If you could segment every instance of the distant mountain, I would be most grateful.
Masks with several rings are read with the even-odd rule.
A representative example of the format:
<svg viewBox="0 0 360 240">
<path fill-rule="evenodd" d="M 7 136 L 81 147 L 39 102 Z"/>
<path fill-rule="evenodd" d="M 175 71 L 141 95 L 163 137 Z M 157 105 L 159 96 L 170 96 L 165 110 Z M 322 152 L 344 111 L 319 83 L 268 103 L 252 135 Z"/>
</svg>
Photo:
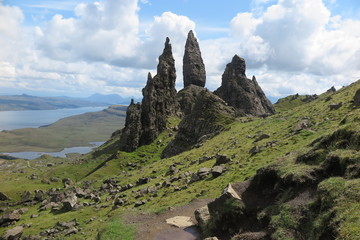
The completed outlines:
<svg viewBox="0 0 360 240">
<path fill-rule="evenodd" d="M 14 95 L 0 96 L 0 111 L 10 111 L 33 110 L 48 110 L 66 108 L 93 107 L 101 106 L 118 105 L 127 105 L 131 102 L 131 98 L 124 98 L 116 94 L 105 95 L 101 94 L 94 94 L 88 97 L 84 98 L 74 98 L 65 96 L 51 97 L 41 97 L 24 94 L 20 95 Z M 133 99 L 136 101 L 141 101 L 141 99 Z"/>
<path fill-rule="evenodd" d="M 33 110 L 48 110 L 64 108 L 71 108 L 88 107 L 103 106 L 107 104 L 98 102 L 83 100 L 84 99 L 65 97 L 40 97 L 23 94 L 22 95 L 0 96 L 0 111 Z"/>
<path fill-rule="evenodd" d="M 101 94 L 96 93 L 86 98 L 83 98 L 83 100 L 95 102 L 100 102 L 110 104 L 110 105 L 115 104 L 123 104 L 128 105 L 130 102 L 132 97 L 124 98 L 119 95 L 115 94 L 111 94 L 107 95 Z M 135 97 L 135 102 L 140 101 L 142 100 L 140 99 L 136 99 Z"/>
</svg>

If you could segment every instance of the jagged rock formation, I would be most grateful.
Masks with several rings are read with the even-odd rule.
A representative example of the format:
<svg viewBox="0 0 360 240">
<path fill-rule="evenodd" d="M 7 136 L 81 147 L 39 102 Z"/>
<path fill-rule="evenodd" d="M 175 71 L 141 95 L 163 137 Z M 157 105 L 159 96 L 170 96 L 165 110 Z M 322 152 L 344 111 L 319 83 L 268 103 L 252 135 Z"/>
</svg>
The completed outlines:
<svg viewBox="0 0 360 240">
<path fill-rule="evenodd" d="M 201 92 L 206 91 L 206 89 L 202 87 L 194 85 L 193 86 L 192 84 L 187 87 L 179 91 L 177 95 L 177 100 L 180 106 L 181 111 L 186 115 L 190 114 L 194 105 L 195 105 L 197 98 L 200 94 Z"/>
<path fill-rule="evenodd" d="M 204 87 L 206 80 L 206 75 L 205 66 L 202 59 L 200 49 L 197 40 L 194 36 L 192 29 L 188 34 L 188 35 L 185 47 L 185 53 L 183 59 L 183 70 L 184 88 L 192 84 L 197 86 Z"/>
<path fill-rule="evenodd" d="M 275 110 L 271 103 L 267 98 L 262 90 L 258 84 L 255 77 L 251 80 L 247 78 L 245 73 L 246 67 L 245 60 L 236 55 L 233 58 L 231 63 L 227 64 L 225 71 L 222 76 L 222 83 L 221 87 L 217 89 L 214 93 L 226 101 L 229 105 L 234 107 L 236 111 L 237 116 L 251 115 L 258 116 L 270 115 L 275 113 Z"/>
<path fill-rule="evenodd" d="M 146 86 L 143 90 L 143 97 L 142 104 L 135 104 L 132 102 L 128 108 L 126 122 L 124 129 L 122 130 L 120 144 L 120 150 L 131 152 L 140 146 L 150 144 L 166 127 L 167 118 L 178 111 L 178 106 L 176 100 L 176 95 L 175 82 L 176 78 L 175 61 L 172 55 L 172 49 L 169 38 L 166 38 L 165 47 L 162 54 L 159 58 L 159 63 L 157 67 L 157 74 L 153 77 L 149 74 Z"/>
<path fill-rule="evenodd" d="M 199 96 L 197 97 L 196 102 L 192 109 L 190 114 L 186 115 L 180 123 L 178 132 L 174 139 L 168 145 L 163 152 L 162 157 L 170 157 L 190 149 L 202 140 L 212 137 L 224 129 L 225 125 L 233 121 L 235 117 L 235 112 L 233 108 L 228 106 L 223 100 L 214 94 L 207 90 L 200 92 Z"/>
<path fill-rule="evenodd" d="M 138 147 L 140 139 L 142 126 L 141 123 L 141 107 L 140 103 L 135 104 L 133 98 L 127 110 L 126 116 L 125 127 L 124 129 L 123 127 L 122 134 L 120 139 L 120 143 L 121 149 L 128 151 L 133 151 Z"/>
</svg>

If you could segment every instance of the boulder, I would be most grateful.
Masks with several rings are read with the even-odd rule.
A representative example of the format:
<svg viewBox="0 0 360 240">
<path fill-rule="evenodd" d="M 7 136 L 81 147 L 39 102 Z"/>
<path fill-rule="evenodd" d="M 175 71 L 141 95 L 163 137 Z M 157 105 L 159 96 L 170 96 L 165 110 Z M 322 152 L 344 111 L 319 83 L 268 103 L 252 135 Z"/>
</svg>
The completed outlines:
<svg viewBox="0 0 360 240">
<path fill-rule="evenodd" d="M 196 38 L 195 37 L 192 30 L 189 31 L 185 47 L 185 51 L 183 59 L 183 72 L 184 88 L 192 84 L 197 86 L 204 87 L 206 82 L 206 75 L 205 66 L 202 59 L 201 54 L 200 48 Z"/>
<path fill-rule="evenodd" d="M 227 64 L 226 68 L 222 76 L 222 84 L 214 93 L 226 101 L 229 105 L 234 107 L 236 111 L 236 115 L 239 116 L 251 115 L 256 116 L 265 116 L 274 114 L 275 110 L 271 102 L 267 98 L 259 85 L 256 80 L 255 75 L 251 80 L 247 78 L 245 73 L 246 67 L 245 60 L 236 55 L 232 59 L 231 63 Z"/>
<path fill-rule="evenodd" d="M 0 193 L 0 201 L 5 201 L 10 200 L 10 199 L 5 193 L 1 192 Z"/>
<path fill-rule="evenodd" d="M 207 206 L 205 206 L 200 208 L 194 211 L 195 219 L 196 219 L 198 223 L 198 225 L 203 232 L 206 228 L 206 225 L 210 219 L 210 215 L 209 210 Z"/>
<path fill-rule="evenodd" d="M 21 198 L 21 202 L 28 202 L 32 200 L 31 193 L 32 192 L 26 191 L 25 191 L 22 196 Z"/>
<path fill-rule="evenodd" d="M 7 240 L 15 240 L 20 239 L 23 233 L 24 228 L 21 226 L 17 226 L 17 227 L 7 230 L 2 237 L 2 239 Z"/>
<path fill-rule="evenodd" d="M 208 206 L 209 212 L 211 216 L 214 216 L 222 212 L 226 205 L 230 205 L 234 202 L 237 202 L 242 203 L 241 197 L 240 197 L 234 189 L 231 184 L 228 184 L 228 186 L 223 192 L 221 196 L 217 198 L 213 201 L 208 204 Z"/>
<path fill-rule="evenodd" d="M 69 196 L 64 200 L 62 201 L 63 207 L 65 210 L 69 211 L 73 210 L 75 206 L 77 203 L 77 198 L 75 194 Z"/>
<path fill-rule="evenodd" d="M 225 154 L 217 154 L 216 156 L 216 160 L 215 165 L 219 165 L 224 164 L 231 162 L 231 158 L 230 158 Z"/>
<path fill-rule="evenodd" d="M 35 195 L 34 200 L 40 202 L 44 200 L 45 196 L 45 194 L 43 190 L 35 190 Z"/>
<path fill-rule="evenodd" d="M 223 173 L 225 169 L 226 168 L 222 165 L 216 165 L 218 166 L 214 166 L 211 170 L 211 173 L 214 178 L 218 177 L 223 174 Z"/>
<path fill-rule="evenodd" d="M 335 103 L 329 104 L 329 109 L 332 110 L 336 110 L 340 108 L 341 106 L 342 108 L 343 103 L 341 102 L 337 103 Z"/>
<path fill-rule="evenodd" d="M 62 180 L 63 185 L 64 183 L 64 188 L 66 188 L 72 185 L 73 185 L 73 183 L 71 179 L 69 178 L 65 178 L 63 179 Z"/>
<path fill-rule="evenodd" d="M 173 226 L 180 228 L 186 228 L 194 225 L 195 224 L 191 221 L 191 217 L 183 216 L 176 216 L 168 219 L 166 219 L 166 223 Z"/>
<path fill-rule="evenodd" d="M 15 211 L 8 212 L 1 216 L 0 219 L 0 226 L 6 226 L 14 222 L 19 221 L 21 217 L 21 213 L 17 210 L 13 210 Z"/>
<path fill-rule="evenodd" d="M 256 138 L 254 142 L 257 142 L 267 138 L 270 138 L 270 135 L 268 134 L 262 134 Z"/>
<path fill-rule="evenodd" d="M 356 106 L 360 106 L 360 89 L 358 89 L 355 94 L 353 99 L 355 107 Z"/>
</svg>

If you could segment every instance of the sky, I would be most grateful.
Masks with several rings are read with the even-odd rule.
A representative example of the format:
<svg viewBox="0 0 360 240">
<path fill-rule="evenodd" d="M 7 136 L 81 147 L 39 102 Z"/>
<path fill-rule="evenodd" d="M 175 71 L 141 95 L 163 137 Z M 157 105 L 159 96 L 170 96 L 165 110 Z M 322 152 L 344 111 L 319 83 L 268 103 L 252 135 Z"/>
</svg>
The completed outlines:
<svg viewBox="0 0 360 240">
<path fill-rule="evenodd" d="M 182 70 L 182 60 L 187 33 L 193 29 L 199 42 L 207 74 L 206 87 L 215 91 L 221 84 L 221 77 L 227 63 L 237 54 L 246 60 L 248 78 L 254 75 L 268 97 L 273 100 L 292 94 L 320 94 L 333 86 L 339 88 L 360 79 L 360 0 L 224 0 L 220 1 L 198 0 L 66 0 L 59 1 L 32 0 L 0 0 L 0 95 L 26 94 L 42 96 L 62 96 L 85 97 L 95 93 L 108 94 L 118 94 L 124 97 L 142 97 L 141 90 L 145 86 L 148 72 L 155 74 L 159 56 L 162 52 L 166 36 L 170 38 L 177 69 L 177 90 L 183 89 Z"/>
</svg>

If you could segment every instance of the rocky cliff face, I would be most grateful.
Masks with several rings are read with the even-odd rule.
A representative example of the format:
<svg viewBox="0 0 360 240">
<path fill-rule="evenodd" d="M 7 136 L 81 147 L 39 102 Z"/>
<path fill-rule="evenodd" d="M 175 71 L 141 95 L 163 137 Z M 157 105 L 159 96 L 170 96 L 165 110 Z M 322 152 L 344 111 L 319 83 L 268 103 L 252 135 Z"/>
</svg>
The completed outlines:
<svg viewBox="0 0 360 240">
<path fill-rule="evenodd" d="M 249 115 L 258 116 L 270 115 L 276 113 L 270 101 L 266 97 L 256 80 L 254 76 L 252 80 L 247 78 L 245 73 L 246 67 L 245 60 L 236 55 L 233 58 L 231 63 L 227 64 L 225 71 L 222 76 L 222 83 L 221 87 L 217 89 L 214 93 L 226 101 L 229 105 L 234 107 L 236 111 L 236 115 L 239 116 Z"/>
<path fill-rule="evenodd" d="M 202 59 L 201 54 L 200 48 L 196 38 L 194 36 L 193 31 L 189 31 L 185 47 L 185 51 L 183 59 L 183 70 L 184 88 L 192 84 L 197 86 L 204 87 L 206 80 L 206 75 L 205 66 Z"/>
<path fill-rule="evenodd" d="M 162 157 L 170 157 L 190 149 L 197 144 L 204 140 L 211 138 L 222 130 L 223 130 L 226 125 L 233 121 L 235 117 L 235 113 L 232 107 L 230 107 L 219 97 L 209 91 L 204 89 L 204 90 L 200 92 L 190 113 L 183 118 L 179 125 L 179 129 L 177 134 L 175 137 L 163 151 Z"/>
<path fill-rule="evenodd" d="M 360 106 L 360 90 L 359 88 L 355 94 L 353 101 L 354 101 L 354 105 L 356 106 Z"/>
<path fill-rule="evenodd" d="M 141 134 L 142 125 L 141 124 L 141 107 L 140 103 L 135 104 L 133 99 L 132 99 L 126 113 L 126 117 L 125 126 L 122 131 L 120 141 L 120 149 L 130 152 L 133 151 L 139 146 L 139 142 Z"/>
<path fill-rule="evenodd" d="M 129 107 L 127 112 L 128 118 L 127 116 L 125 127 L 122 131 L 121 138 L 120 150 L 129 152 L 134 151 L 137 147 L 151 143 L 166 127 L 167 118 L 178 111 L 178 105 L 176 99 L 177 92 L 175 88 L 176 72 L 174 59 L 172 55 L 172 49 L 169 38 L 166 38 L 165 47 L 162 54 L 159 58 L 159 63 L 157 67 L 157 73 L 153 78 L 149 72 L 147 83 L 143 91 L 143 97 L 142 104 L 135 104 L 132 102 Z"/>
</svg>

